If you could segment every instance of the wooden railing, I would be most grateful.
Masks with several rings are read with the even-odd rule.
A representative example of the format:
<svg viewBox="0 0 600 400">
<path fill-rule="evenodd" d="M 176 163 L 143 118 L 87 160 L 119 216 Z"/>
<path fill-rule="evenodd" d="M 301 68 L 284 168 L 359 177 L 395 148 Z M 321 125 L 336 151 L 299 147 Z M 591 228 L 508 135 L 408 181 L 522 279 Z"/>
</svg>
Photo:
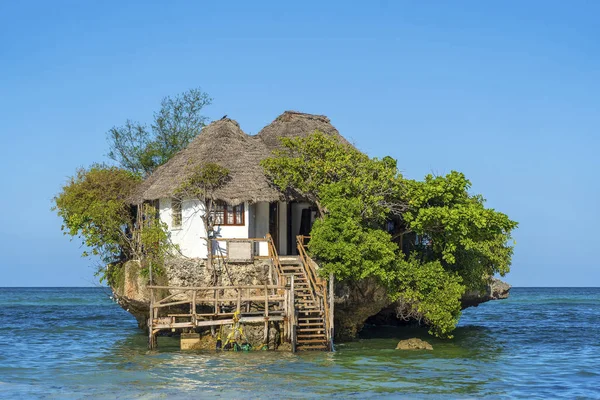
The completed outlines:
<svg viewBox="0 0 600 400">
<path fill-rule="evenodd" d="M 292 340 L 292 323 L 294 322 L 295 308 L 293 304 L 293 293 L 290 295 L 290 288 L 282 285 L 241 285 L 237 286 L 210 286 L 204 287 L 148 286 L 150 295 L 149 342 L 151 348 L 156 347 L 156 334 L 163 329 L 179 329 L 232 324 L 237 317 L 241 322 L 253 323 L 264 322 L 266 327 L 267 321 L 282 321 L 286 323 L 284 336 Z M 181 306 L 189 304 L 189 313 L 169 314 L 167 308 Z M 156 296 L 160 293 L 164 295 L 161 299 Z M 200 306 L 203 312 L 197 311 Z"/>
<path fill-rule="evenodd" d="M 179 314 L 175 316 L 202 317 L 228 315 L 233 315 L 233 308 L 238 312 L 242 312 L 242 306 L 251 303 L 264 303 L 264 310 L 268 315 L 270 304 L 285 302 L 284 292 L 286 287 L 277 285 L 241 285 L 237 286 L 180 287 L 170 286 L 148 286 L 154 295 L 151 307 L 154 318 L 158 318 L 158 311 L 162 308 L 172 307 L 189 303 L 189 314 Z M 210 306 L 213 312 L 197 313 L 197 306 Z M 161 299 L 156 299 L 155 290 L 168 291 L 168 295 Z M 282 304 L 277 304 L 275 309 L 283 310 Z M 229 312 L 223 312 L 222 307 L 227 307 Z"/>
<path fill-rule="evenodd" d="M 315 269 L 312 264 L 312 261 L 306 252 L 306 248 L 305 241 L 311 237 L 306 236 L 302 236 L 298 235 L 297 238 L 297 247 L 298 253 L 305 270 L 307 276 L 311 283 L 311 287 L 313 288 L 313 294 L 315 299 L 319 296 L 323 296 L 323 290 L 322 279 L 318 275 Z"/>
<path fill-rule="evenodd" d="M 297 238 L 297 243 L 298 253 L 307 275 L 311 281 L 311 285 L 314 289 L 314 296 L 316 301 L 319 301 L 325 315 L 325 327 L 327 335 L 327 340 L 330 347 L 332 350 L 333 336 L 333 274 L 330 275 L 329 290 L 328 287 L 328 282 L 317 273 L 314 262 L 308 255 L 306 248 L 306 241 L 310 239 L 310 236 L 305 236 L 299 235 Z"/>
<path fill-rule="evenodd" d="M 284 277 L 283 269 L 282 268 L 274 241 L 271 235 L 267 232 L 266 238 L 268 245 L 268 250 L 269 258 L 271 259 L 276 271 L 278 279 L 279 285 L 286 284 Z"/>
</svg>

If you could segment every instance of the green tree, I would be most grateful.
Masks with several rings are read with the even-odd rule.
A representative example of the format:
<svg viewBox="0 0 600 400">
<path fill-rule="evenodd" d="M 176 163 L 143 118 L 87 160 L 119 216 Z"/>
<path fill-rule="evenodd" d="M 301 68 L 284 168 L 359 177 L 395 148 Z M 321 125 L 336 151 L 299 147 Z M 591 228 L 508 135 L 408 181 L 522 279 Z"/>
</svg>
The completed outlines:
<svg viewBox="0 0 600 400">
<path fill-rule="evenodd" d="M 309 250 L 318 260 L 324 275 L 333 272 L 339 280 L 358 280 L 374 276 L 387 288 L 390 299 L 398 301 L 400 317 L 408 316 L 429 325 L 431 334 L 449 338 L 460 316 L 460 300 L 466 289 L 481 289 L 495 273 L 505 274 L 509 268 L 512 248 L 509 243 L 510 233 L 517 225 L 504 214 L 485 208 L 482 197 L 468 195 L 470 184 L 462 174 L 454 172 L 445 177 L 428 177 L 422 182 L 404 179 L 397 169 L 396 161 L 389 156 L 382 159 L 371 158 L 337 139 L 316 131 L 305 138 L 283 139 L 283 148 L 262 163 L 268 177 L 280 189 L 310 200 L 318 206 L 321 215 L 312 228 Z M 394 239 L 403 236 L 413 239 L 413 244 L 401 250 Z M 399 233 L 393 237 L 388 231 L 389 223 L 396 223 Z"/>
<path fill-rule="evenodd" d="M 150 263 L 158 269 L 162 266 L 163 257 L 171 248 L 165 227 L 156 216 L 156 210 L 147 204 L 138 212 L 129 205 L 128 198 L 141 181 L 139 175 L 127 170 L 99 164 L 95 164 L 88 169 L 80 168 L 54 199 L 54 209 L 63 220 L 62 230 L 66 234 L 79 239 L 86 249 L 81 255 L 99 257 L 102 263 L 97 272 L 101 281 L 110 278 L 112 272 L 118 270 L 122 263 L 130 259 L 139 259 L 144 261 L 146 272 Z"/>
<path fill-rule="evenodd" d="M 446 269 L 457 272 L 468 289 L 481 290 L 489 283 L 489 278 L 497 274 L 503 276 L 509 272 L 513 251 L 511 233 L 518 225 L 506 215 L 493 209 L 485 208 L 485 201 L 481 195 L 472 195 L 468 194 L 471 184 L 462 173 L 454 171 L 443 177 L 428 175 L 424 181 L 406 181 L 406 196 L 409 206 L 403 216 L 407 229 L 420 236 L 416 250 L 420 259 L 427 262 L 439 260 Z"/>
<path fill-rule="evenodd" d="M 382 159 L 370 158 L 350 145 L 343 143 L 336 137 L 316 131 L 305 138 L 282 138 L 283 149 L 274 151 L 274 156 L 263 160 L 261 164 L 270 180 L 284 192 L 292 192 L 312 202 L 318 207 L 321 217 L 325 216 L 325 207 L 323 203 L 324 191 L 332 192 L 327 198 L 341 197 L 359 198 L 362 204 L 361 217 L 367 221 L 381 223 L 390 212 L 398 214 L 407 208 L 401 197 L 404 190 L 401 175 L 398 173 L 395 160 L 390 157 Z"/>
<path fill-rule="evenodd" d="M 456 273 L 445 269 L 439 261 L 423 262 L 414 255 L 408 258 L 398 258 L 393 269 L 389 293 L 392 300 L 396 302 L 397 317 L 404 320 L 414 320 L 425 323 L 429 328 L 429 333 L 439 337 L 452 337 L 451 333 L 455 328 L 461 314 L 461 298 L 466 288 L 462 283 L 462 278 Z"/>
<path fill-rule="evenodd" d="M 116 162 L 123 168 L 138 174 L 148 176 L 159 166 L 168 161 L 173 155 L 187 146 L 192 139 L 198 135 L 209 119 L 202 115 L 203 108 L 211 104 L 212 99 L 200 89 L 192 89 L 172 97 L 166 97 L 162 100 L 160 110 L 154 114 L 153 122 L 150 126 L 129 120 L 123 125 L 111 128 L 106 135 L 109 145 L 108 157 Z"/>
</svg>

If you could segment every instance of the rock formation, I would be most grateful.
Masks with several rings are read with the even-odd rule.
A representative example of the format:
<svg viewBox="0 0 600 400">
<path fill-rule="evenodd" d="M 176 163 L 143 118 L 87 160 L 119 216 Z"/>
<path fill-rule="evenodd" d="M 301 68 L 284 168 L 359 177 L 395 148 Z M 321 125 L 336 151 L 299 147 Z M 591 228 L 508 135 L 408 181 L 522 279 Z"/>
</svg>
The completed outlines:
<svg viewBox="0 0 600 400">
<path fill-rule="evenodd" d="M 335 334 L 337 340 L 349 340 L 355 338 L 366 322 L 375 325 L 401 325 L 407 322 L 398 319 L 398 305 L 389 301 L 384 288 L 370 278 L 357 283 L 337 283 L 335 290 Z M 114 295 L 118 303 L 135 317 L 140 328 L 146 329 L 149 312 L 150 293 L 146 286 L 147 279 L 141 277 L 139 263 L 131 260 L 123 266 L 120 276 L 113 288 Z M 206 286 L 211 285 L 212 274 L 206 268 L 204 261 L 196 259 L 175 258 L 166 263 L 164 275 L 156 278 L 157 284 L 175 286 Z M 269 268 L 268 262 L 258 262 L 253 264 L 229 264 L 227 268 L 222 264 L 216 265 L 219 284 L 263 284 Z M 491 300 L 506 299 L 511 286 L 500 280 L 494 278 L 485 293 L 468 292 L 462 299 L 463 308 L 472 307 Z"/>
<path fill-rule="evenodd" d="M 398 344 L 396 348 L 398 350 L 434 350 L 431 344 L 427 342 L 417 338 L 410 338 L 412 339 L 401 340 Z"/>
</svg>

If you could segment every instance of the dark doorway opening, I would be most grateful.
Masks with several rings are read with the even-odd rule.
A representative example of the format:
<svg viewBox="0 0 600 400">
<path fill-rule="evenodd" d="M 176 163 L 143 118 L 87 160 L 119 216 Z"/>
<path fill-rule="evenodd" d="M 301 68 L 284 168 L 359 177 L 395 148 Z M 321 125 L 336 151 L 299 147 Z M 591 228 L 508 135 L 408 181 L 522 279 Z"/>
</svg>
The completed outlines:
<svg viewBox="0 0 600 400">
<path fill-rule="evenodd" d="M 273 202 L 269 204 L 269 234 L 272 236 L 275 247 L 278 253 L 280 252 L 279 239 L 279 202 Z"/>
</svg>

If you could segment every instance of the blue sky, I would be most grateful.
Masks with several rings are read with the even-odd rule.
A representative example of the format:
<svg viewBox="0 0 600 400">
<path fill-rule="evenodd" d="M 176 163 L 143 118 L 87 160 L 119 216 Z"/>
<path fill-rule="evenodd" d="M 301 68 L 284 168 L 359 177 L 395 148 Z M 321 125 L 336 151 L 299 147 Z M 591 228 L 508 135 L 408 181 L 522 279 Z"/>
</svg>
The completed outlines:
<svg viewBox="0 0 600 400">
<path fill-rule="evenodd" d="M 162 97 L 200 86 L 215 99 L 206 114 L 215 120 L 226 114 L 238 121 L 246 132 L 255 133 L 286 109 L 329 115 L 338 130 L 371 156 L 393 155 L 406 176 L 419 179 L 428 173 L 443 174 L 453 169 L 464 172 L 473 182 L 473 191 L 485 195 L 489 206 L 506 213 L 520 223 L 512 270 L 506 279 L 515 286 L 600 286 L 599 238 L 600 220 L 599 158 L 600 142 L 600 3 L 592 1 L 417 2 L 391 1 L 357 2 L 195 2 L 105 1 L 1 2 L 0 7 L 0 132 L 4 155 L 0 160 L 2 223 L 0 227 L 0 286 L 89 286 L 95 282 L 90 260 L 80 258 L 81 248 L 60 233 L 60 220 L 50 210 L 52 199 L 76 168 L 106 159 L 106 130 L 129 119 L 148 122 Z"/>
</svg>

